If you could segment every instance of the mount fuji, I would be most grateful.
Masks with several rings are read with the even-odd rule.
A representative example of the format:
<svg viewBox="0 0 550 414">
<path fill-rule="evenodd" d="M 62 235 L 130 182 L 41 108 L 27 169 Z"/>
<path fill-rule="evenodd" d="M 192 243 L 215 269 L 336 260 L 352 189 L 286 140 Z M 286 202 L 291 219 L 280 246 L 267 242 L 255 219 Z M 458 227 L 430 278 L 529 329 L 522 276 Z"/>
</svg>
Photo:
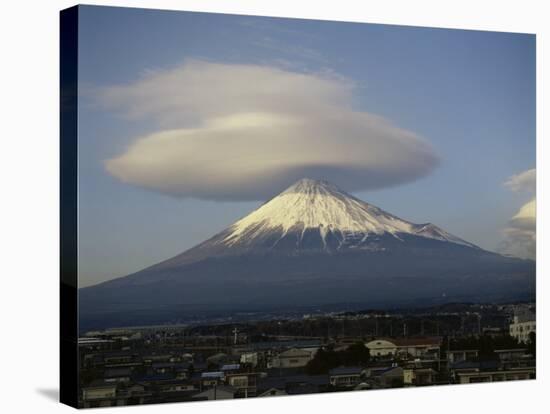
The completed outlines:
<svg viewBox="0 0 550 414">
<path fill-rule="evenodd" d="M 302 179 L 249 214 L 213 237 L 179 255 L 130 275 L 79 290 L 80 318 L 82 324 L 95 327 L 113 321 L 125 323 L 163 322 L 181 317 L 182 309 L 253 309 L 345 303 L 358 303 L 373 307 L 427 304 L 455 301 L 497 301 L 530 299 L 535 293 L 535 263 L 487 251 L 430 223 L 415 224 L 358 199 L 326 181 Z"/>
</svg>

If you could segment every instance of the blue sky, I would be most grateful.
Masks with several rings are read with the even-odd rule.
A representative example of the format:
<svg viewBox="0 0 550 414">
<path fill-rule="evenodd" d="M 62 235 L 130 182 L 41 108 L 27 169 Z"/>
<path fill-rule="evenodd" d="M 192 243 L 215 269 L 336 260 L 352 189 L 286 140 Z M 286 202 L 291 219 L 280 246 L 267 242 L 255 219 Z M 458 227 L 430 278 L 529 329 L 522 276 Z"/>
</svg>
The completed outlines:
<svg viewBox="0 0 550 414">
<path fill-rule="evenodd" d="M 81 287 L 122 276 L 179 253 L 218 232 L 259 205 L 260 201 L 248 200 L 264 182 L 251 183 L 242 201 L 229 201 L 212 191 L 207 200 L 193 197 L 193 189 L 186 188 L 183 194 L 171 195 L 172 188 L 159 192 L 149 185 L 135 185 L 135 178 L 121 180 L 121 176 L 107 170 L 105 162 L 123 156 L 140 137 L 176 128 L 196 126 L 196 121 L 177 111 L 167 120 L 162 113 L 128 114 L 132 102 L 115 100 L 138 87 L 144 78 L 156 81 L 165 74 L 197 60 L 218 73 L 233 67 L 252 68 L 253 73 L 280 78 L 288 73 L 305 75 L 308 82 L 327 78 L 336 85 L 337 92 L 326 92 L 337 102 L 341 89 L 353 111 L 381 116 L 393 125 L 425 139 L 440 162 L 420 171 L 414 163 L 407 164 L 417 153 L 403 153 L 399 180 L 389 185 L 357 185 L 354 195 L 401 217 L 418 223 L 430 221 L 458 236 L 492 251 L 501 247 L 511 218 L 535 195 L 527 191 L 512 191 L 504 183 L 512 176 L 535 168 L 535 39 L 533 35 L 287 19 L 84 6 L 80 13 L 79 80 L 81 91 L 79 106 L 79 274 Z M 143 97 L 142 107 L 165 97 L 155 92 Z M 115 104 L 107 105 L 103 99 L 107 90 Z M 214 116 L 199 107 L 199 116 Z M 370 141 L 357 144 L 362 152 Z M 346 85 L 354 84 L 348 97 Z M 223 101 L 218 103 L 223 114 Z"/>
</svg>

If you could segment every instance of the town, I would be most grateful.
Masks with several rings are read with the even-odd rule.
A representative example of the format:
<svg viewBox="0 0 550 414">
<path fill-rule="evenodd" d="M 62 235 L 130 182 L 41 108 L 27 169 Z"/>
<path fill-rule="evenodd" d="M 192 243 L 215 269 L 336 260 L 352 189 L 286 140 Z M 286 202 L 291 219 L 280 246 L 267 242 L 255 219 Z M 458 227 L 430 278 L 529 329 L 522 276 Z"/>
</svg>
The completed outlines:
<svg viewBox="0 0 550 414">
<path fill-rule="evenodd" d="M 82 408 L 170 402 L 247 398 L 358 390 L 532 379 L 536 377 L 536 312 L 534 303 L 494 304 L 467 304 L 455 303 L 420 309 L 370 310 L 310 313 L 283 319 L 250 320 L 208 324 L 175 324 L 154 326 L 115 328 L 86 332 L 79 338 L 80 390 L 79 404 Z"/>
</svg>

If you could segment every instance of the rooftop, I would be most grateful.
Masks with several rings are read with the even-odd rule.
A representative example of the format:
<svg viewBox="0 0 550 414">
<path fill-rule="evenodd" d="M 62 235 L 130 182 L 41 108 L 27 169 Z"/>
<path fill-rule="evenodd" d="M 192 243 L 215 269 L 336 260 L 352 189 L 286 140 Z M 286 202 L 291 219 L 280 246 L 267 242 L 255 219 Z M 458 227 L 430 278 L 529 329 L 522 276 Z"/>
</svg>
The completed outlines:
<svg viewBox="0 0 550 414">
<path fill-rule="evenodd" d="M 364 368 L 360 367 L 339 367 L 332 369 L 329 371 L 329 375 L 333 376 L 336 375 L 359 375 L 363 372 Z"/>
</svg>

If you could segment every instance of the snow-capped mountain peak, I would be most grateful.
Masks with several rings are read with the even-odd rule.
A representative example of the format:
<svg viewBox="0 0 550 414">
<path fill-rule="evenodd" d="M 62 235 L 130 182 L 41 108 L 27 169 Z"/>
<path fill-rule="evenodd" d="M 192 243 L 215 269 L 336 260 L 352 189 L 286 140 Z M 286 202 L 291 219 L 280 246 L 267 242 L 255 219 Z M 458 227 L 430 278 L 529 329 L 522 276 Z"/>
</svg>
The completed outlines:
<svg viewBox="0 0 550 414">
<path fill-rule="evenodd" d="M 305 178 L 298 181 L 245 217 L 236 222 L 223 233 L 224 237 L 217 240 L 229 247 L 242 244 L 253 245 L 255 240 L 261 240 L 265 244 L 266 238 L 275 246 L 282 240 L 289 237 L 296 239 L 296 247 L 299 248 L 304 236 L 318 235 L 325 248 L 329 237 L 338 239 L 338 247 L 365 245 L 374 236 L 390 235 L 399 240 L 405 234 L 431 239 L 450 242 L 471 247 L 476 246 L 448 233 L 432 224 L 415 224 L 388 213 L 377 207 L 362 201 L 340 189 L 335 185 L 328 182 Z"/>
</svg>

